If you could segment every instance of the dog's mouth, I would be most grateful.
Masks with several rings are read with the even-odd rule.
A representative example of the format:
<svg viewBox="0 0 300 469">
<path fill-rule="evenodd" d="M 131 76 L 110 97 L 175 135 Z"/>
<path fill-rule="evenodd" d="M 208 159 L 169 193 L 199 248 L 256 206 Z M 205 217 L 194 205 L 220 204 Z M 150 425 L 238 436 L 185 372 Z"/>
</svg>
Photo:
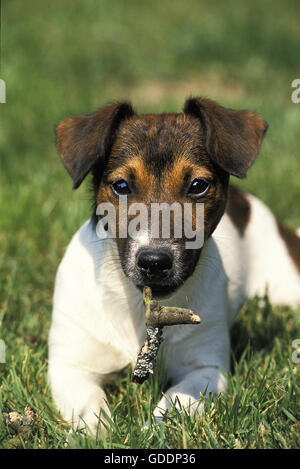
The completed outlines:
<svg viewBox="0 0 300 469">
<path fill-rule="evenodd" d="M 145 286 L 147 286 L 151 288 L 153 298 L 158 299 L 166 298 L 170 296 L 179 288 L 180 284 L 176 284 L 166 285 L 156 284 L 149 282 L 146 283 L 148 284 L 136 284 L 136 287 L 142 292 Z"/>
</svg>

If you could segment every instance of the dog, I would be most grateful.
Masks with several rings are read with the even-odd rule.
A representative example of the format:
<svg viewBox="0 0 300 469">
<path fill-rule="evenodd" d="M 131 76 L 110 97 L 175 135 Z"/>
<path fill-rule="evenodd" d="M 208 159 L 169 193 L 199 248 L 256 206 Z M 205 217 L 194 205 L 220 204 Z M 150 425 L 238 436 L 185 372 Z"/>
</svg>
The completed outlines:
<svg viewBox="0 0 300 469">
<path fill-rule="evenodd" d="M 119 371 L 136 362 L 146 331 L 142 292 L 143 286 L 150 286 L 154 297 L 164 305 L 189 307 L 203 319 L 200 325 L 178 325 L 166 328 L 162 347 L 169 386 L 154 410 L 153 419 L 158 422 L 174 405 L 197 415 L 204 408 L 199 399 L 212 393 L 216 396 L 225 392 L 230 358 L 230 329 L 237 314 L 248 297 L 265 294 L 266 286 L 271 303 L 297 305 L 300 301 L 300 236 L 279 222 L 263 202 L 229 183 L 230 175 L 243 179 L 258 155 L 268 124 L 254 112 L 226 108 L 207 98 L 191 98 L 186 101 L 182 113 L 138 114 L 128 102 L 108 104 L 93 114 L 68 117 L 56 127 L 57 148 L 63 164 L 73 180 L 73 189 L 78 188 L 89 172 L 92 176 L 93 210 L 91 217 L 72 238 L 57 271 L 53 302 L 52 322 L 49 337 L 49 381 L 54 399 L 63 417 L 75 428 L 87 427 L 94 433 L 100 428 L 99 415 L 110 415 L 104 384 Z M 102 240 L 97 234 L 97 227 L 103 218 L 97 215 L 97 207 L 104 201 L 117 209 L 126 196 L 129 209 L 135 203 L 142 203 L 148 208 L 155 203 L 204 205 L 203 245 L 186 249 L 187 236 L 176 238 L 173 232 L 169 238 L 152 237 L 149 224 L 135 237 L 112 236 Z M 169 219 L 173 229 L 178 225 L 175 215 Z M 196 217 L 193 211 L 190 220 L 195 227 Z M 101 227 L 110 233 L 107 223 Z M 117 225 L 122 222 L 120 214 Z"/>
</svg>

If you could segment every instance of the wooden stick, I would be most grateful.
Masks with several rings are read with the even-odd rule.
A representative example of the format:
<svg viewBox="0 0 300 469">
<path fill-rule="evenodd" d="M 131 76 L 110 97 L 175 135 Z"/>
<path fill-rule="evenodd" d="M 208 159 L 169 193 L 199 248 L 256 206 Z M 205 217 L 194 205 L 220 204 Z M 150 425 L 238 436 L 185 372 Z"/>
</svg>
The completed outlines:
<svg viewBox="0 0 300 469">
<path fill-rule="evenodd" d="M 154 370 L 160 345 L 163 340 L 162 333 L 162 328 L 165 326 L 169 326 L 183 324 L 199 324 L 202 320 L 192 310 L 184 308 L 161 306 L 157 301 L 152 299 L 152 292 L 150 287 L 145 287 L 143 291 L 143 299 L 145 307 L 146 324 L 147 328 L 146 333 L 147 335 L 146 340 L 139 353 L 137 359 L 137 363 L 132 375 L 132 382 L 143 383 Z"/>
</svg>

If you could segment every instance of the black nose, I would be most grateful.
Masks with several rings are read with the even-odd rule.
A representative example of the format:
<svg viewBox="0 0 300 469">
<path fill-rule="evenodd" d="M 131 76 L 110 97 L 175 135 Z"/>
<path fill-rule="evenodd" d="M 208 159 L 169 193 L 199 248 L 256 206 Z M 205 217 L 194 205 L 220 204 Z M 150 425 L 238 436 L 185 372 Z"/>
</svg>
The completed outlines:
<svg viewBox="0 0 300 469">
<path fill-rule="evenodd" d="M 137 256 L 137 266 L 143 275 L 147 276 L 150 279 L 159 279 L 166 278 L 169 274 L 172 268 L 173 264 L 173 259 L 171 254 L 165 251 L 158 250 L 158 251 L 145 250 L 141 250 Z"/>
</svg>

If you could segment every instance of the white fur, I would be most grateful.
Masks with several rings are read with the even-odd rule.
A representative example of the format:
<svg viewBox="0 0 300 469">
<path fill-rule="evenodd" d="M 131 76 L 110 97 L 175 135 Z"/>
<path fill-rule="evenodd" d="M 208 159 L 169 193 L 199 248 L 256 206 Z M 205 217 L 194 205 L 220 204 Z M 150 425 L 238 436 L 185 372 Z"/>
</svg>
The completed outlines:
<svg viewBox="0 0 300 469">
<path fill-rule="evenodd" d="M 195 272 L 176 293 L 161 303 L 192 308 L 203 319 L 201 324 L 168 327 L 164 332 L 165 340 L 161 348 L 165 357 L 167 374 L 172 384 L 155 408 L 154 416 L 159 419 L 162 413 L 178 400 L 187 408 L 201 410 L 197 403 L 202 394 L 211 392 L 218 394 L 226 391 L 225 375 L 228 371 L 230 350 L 229 335 L 230 327 L 238 311 L 248 296 L 265 293 L 266 285 L 272 302 L 296 304 L 300 301 L 300 277 L 278 232 L 276 221 L 267 207 L 255 197 L 248 195 L 251 206 L 251 219 L 242 237 L 225 213 L 213 236 L 205 245 Z M 98 240 L 91 222 L 87 222 L 74 236 L 59 267 L 56 278 L 52 324 L 49 339 L 49 378 L 54 398 L 64 418 L 77 427 L 83 420 L 95 433 L 101 408 L 109 414 L 103 386 L 110 376 L 130 363 L 134 364 L 145 335 L 144 311 L 141 294 L 125 276 L 121 268 L 116 246 L 113 240 Z"/>
</svg>

